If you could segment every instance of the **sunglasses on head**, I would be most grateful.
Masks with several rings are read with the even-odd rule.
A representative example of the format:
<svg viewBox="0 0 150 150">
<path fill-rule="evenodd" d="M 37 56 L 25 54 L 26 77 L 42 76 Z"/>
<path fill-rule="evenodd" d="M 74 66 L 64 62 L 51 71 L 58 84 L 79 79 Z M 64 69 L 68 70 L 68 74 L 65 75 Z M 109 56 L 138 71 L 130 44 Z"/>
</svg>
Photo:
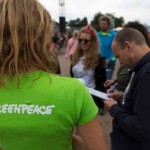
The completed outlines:
<svg viewBox="0 0 150 150">
<path fill-rule="evenodd" d="M 78 39 L 79 44 L 80 43 L 84 42 L 86 44 L 90 41 L 92 40 L 84 39 Z"/>
</svg>

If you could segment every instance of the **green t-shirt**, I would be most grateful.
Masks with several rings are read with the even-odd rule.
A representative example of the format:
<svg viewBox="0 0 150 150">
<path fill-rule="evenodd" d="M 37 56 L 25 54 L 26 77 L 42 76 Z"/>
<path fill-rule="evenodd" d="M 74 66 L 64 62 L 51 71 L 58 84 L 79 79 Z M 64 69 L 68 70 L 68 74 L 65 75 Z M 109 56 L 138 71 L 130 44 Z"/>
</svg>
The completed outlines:
<svg viewBox="0 0 150 150">
<path fill-rule="evenodd" d="M 86 124 L 96 116 L 98 110 L 91 97 L 84 85 L 75 79 L 68 78 L 64 77 L 60 77 L 56 75 L 49 75 L 48 73 L 41 71 L 35 71 L 37 72 L 25 74 L 21 79 L 19 88 L 13 87 L 12 89 L 12 83 L 8 83 L 5 88 L 0 88 L 0 144 L 4 150 L 71 150 L 72 148 L 71 142 L 73 130 L 74 126 L 78 126 Z"/>
</svg>

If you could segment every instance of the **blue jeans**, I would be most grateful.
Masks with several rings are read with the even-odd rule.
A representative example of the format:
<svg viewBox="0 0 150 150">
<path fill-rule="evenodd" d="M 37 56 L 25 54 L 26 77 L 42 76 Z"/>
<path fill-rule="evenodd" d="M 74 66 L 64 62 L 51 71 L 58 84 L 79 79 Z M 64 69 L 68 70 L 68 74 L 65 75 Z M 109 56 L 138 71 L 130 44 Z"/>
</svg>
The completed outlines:
<svg viewBox="0 0 150 150">
<path fill-rule="evenodd" d="M 111 80 L 112 78 L 113 73 L 115 66 L 115 64 L 108 64 L 106 67 L 106 76 L 107 80 Z"/>
</svg>

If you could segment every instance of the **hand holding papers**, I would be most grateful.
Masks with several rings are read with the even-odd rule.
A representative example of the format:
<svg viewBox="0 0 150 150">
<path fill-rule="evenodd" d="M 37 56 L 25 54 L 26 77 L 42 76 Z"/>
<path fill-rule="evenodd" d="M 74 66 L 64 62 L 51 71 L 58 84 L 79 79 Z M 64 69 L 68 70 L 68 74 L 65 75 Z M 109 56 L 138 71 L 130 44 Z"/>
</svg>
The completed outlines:
<svg viewBox="0 0 150 150">
<path fill-rule="evenodd" d="M 88 89 L 90 94 L 98 97 L 104 100 L 109 100 L 109 98 L 107 94 L 103 92 L 101 92 L 97 90 L 89 88 Z"/>
</svg>

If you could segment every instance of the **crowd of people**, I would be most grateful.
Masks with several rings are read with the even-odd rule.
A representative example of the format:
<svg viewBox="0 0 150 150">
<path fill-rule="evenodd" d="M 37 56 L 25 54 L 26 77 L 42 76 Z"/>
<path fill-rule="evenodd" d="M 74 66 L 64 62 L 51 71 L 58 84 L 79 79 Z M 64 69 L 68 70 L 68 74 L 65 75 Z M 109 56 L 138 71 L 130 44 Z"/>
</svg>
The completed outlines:
<svg viewBox="0 0 150 150">
<path fill-rule="evenodd" d="M 78 31 L 74 31 L 72 37 L 68 40 L 64 57 L 70 60 L 70 77 L 61 77 L 61 70 L 55 47 L 52 43 L 62 42 L 60 45 L 65 41 L 52 36 L 52 20 L 50 15 L 46 9 L 36 0 L 2 0 L 0 3 L 0 100 L 0 149 L 5 150 L 46 150 L 50 149 L 55 150 L 108 150 L 108 146 L 99 119 L 100 115 L 104 115 L 106 108 L 109 112 L 113 119 L 111 138 L 111 150 L 150 150 L 150 111 L 149 93 L 150 85 L 150 41 L 146 27 L 142 24 L 136 21 L 128 22 L 122 30 L 117 33 L 110 28 L 111 23 L 108 16 L 101 16 L 98 21 L 100 29 L 97 33 L 92 26 L 88 25 L 83 27 Z M 109 100 L 102 99 L 89 93 L 88 89 L 91 89 L 107 93 Z M 120 62 L 120 66 L 118 70 L 116 79 L 112 78 L 116 63 L 117 58 Z M 116 88 L 111 89 L 115 83 Z"/>
<path fill-rule="evenodd" d="M 73 59 L 71 60 L 73 76 L 72 77 L 76 78 L 82 82 L 86 87 L 95 89 L 102 92 L 107 92 L 110 101 L 106 101 L 92 95 L 94 102 L 98 106 L 100 114 L 103 116 L 104 112 L 101 112 L 101 108 L 106 108 L 110 113 L 113 118 L 113 130 L 110 137 L 111 139 L 111 150 L 131 150 L 135 149 L 144 150 L 148 150 L 150 147 L 150 133 L 148 130 L 150 123 L 149 111 L 148 88 L 150 83 L 149 80 L 150 80 L 149 73 L 150 67 L 149 63 L 150 59 L 149 52 L 150 54 L 150 40 L 148 36 L 149 34 L 147 28 L 142 24 L 137 21 L 132 21 L 127 23 L 123 29 L 117 33 L 110 28 L 110 21 L 107 16 L 103 16 L 99 18 L 100 31 L 97 34 L 95 31 L 90 25 L 84 27 L 79 31 L 78 42 L 76 49 L 72 57 Z M 114 81 L 112 78 L 113 72 L 115 68 L 115 64 L 117 57 L 120 62 L 120 66 L 118 70 L 116 79 Z M 98 56 L 101 60 L 99 64 L 102 67 L 96 68 L 96 62 Z M 117 85 L 114 91 L 111 90 L 114 84 Z M 100 88 L 97 88 L 97 80 Z M 96 77 L 99 77 L 98 81 Z"/>
</svg>

